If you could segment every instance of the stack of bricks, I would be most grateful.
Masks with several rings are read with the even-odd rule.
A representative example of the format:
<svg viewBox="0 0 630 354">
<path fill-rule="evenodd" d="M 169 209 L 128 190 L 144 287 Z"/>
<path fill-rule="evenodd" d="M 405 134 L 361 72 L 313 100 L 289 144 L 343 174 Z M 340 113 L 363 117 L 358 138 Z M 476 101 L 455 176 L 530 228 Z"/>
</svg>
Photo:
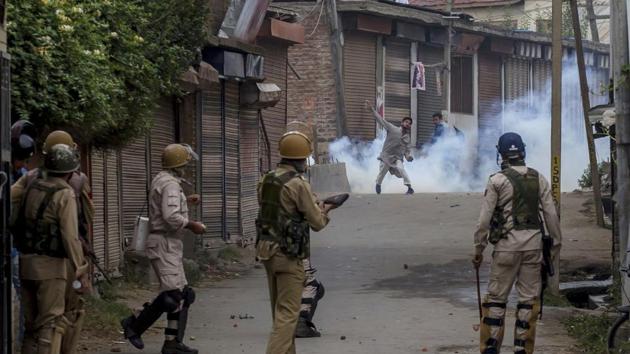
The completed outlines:
<svg viewBox="0 0 630 354">
<path fill-rule="evenodd" d="M 300 77 L 299 79 L 292 70 L 288 69 L 288 99 L 288 120 L 299 120 L 311 125 L 316 129 L 318 161 L 326 160 L 328 153 L 328 144 L 337 138 L 336 119 L 336 94 L 330 42 L 330 31 L 325 8 L 321 9 L 321 2 L 317 4 L 311 3 L 307 5 L 293 5 L 292 9 L 298 12 L 300 22 L 305 28 L 306 37 L 305 43 L 289 47 L 288 60 Z"/>
</svg>

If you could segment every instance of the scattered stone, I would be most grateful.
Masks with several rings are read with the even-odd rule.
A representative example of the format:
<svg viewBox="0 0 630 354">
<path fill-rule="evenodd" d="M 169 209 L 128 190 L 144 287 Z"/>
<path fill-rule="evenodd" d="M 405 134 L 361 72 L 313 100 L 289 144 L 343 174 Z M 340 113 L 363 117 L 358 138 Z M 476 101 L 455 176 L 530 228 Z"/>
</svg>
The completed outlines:
<svg viewBox="0 0 630 354">
<path fill-rule="evenodd" d="M 260 264 L 255 264 L 254 267 L 256 269 L 261 269 L 264 267 Z"/>
<path fill-rule="evenodd" d="M 453 313 L 449 313 L 449 316 L 453 316 Z"/>
<path fill-rule="evenodd" d="M 196 337 L 195 336 L 191 336 L 188 338 L 192 341 L 195 341 L 196 339 Z"/>
<path fill-rule="evenodd" d="M 421 351 L 424 352 L 428 352 L 428 350 L 425 346 L 424 349 L 423 347 Z"/>
<path fill-rule="evenodd" d="M 341 335 L 340 340 L 346 340 L 346 336 L 342 336 Z"/>
<path fill-rule="evenodd" d="M 358 261 L 358 258 L 356 257 L 352 257 L 352 261 L 354 261 L 354 262 Z"/>
<path fill-rule="evenodd" d="M 404 269 L 407 270 L 409 268 L 408 264 L 404 264 Z"/>
<path fill-rule="evenodd" d="M 113 352 L 118 353 L 122 352 L 121 348 L 119 347 L 112 347 L 110 351 Z"/>
<path fill-rule="evenodd" d="M 453 208 L 458 207 L 461 205 L 459 204 L 454 204 L 449 207 Z"/>
<path fill-rule="evenodd" d="M 235 328 L 239 327 L 238 326 L 238 324 L 236 323 L 232 326 Z"/>
<path fill-rule="evenodd" d="M 237 317 L 235 315 L 231 315 L 230 318 L 230 319 L 234 319 Z"/>
</svg>

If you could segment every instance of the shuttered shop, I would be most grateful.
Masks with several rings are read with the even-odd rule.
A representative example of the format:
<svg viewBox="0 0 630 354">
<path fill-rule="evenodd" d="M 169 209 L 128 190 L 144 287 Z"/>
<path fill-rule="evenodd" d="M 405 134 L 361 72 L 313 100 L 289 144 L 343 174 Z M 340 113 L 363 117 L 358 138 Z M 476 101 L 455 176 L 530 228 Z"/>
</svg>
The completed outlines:
<svg viewBox="0 0 630 354">
<path fill-rule="evenodd" d="M 256 232 L 255 221 L 258 208 L 256 187 L 259 177 L 258 154 L 258 111 L 254 109 L 242 109 L 240 116 L 240 128 L 239 132 L 240 140 L 240 173 L 241 215 L 242 235 L 245 242 L 252 242 L 255 240 Z"/>
<path fill-rule="evenodd" d="M 202 93 L 201 148 L 200 146 L 201 157 L 202 179 L 201 192 L 202 217 L 203 223 L 207 226 L 206 237 L 223 237 L 222 225 L 223 211 L 223 166 L 222 133 L 221 86 L 217 85 L 212 88 Z"/>
<path fill-rule="evenodd" d="M 491 53 L 479 53 L 478 57 L 479 75 L 478 85 L 479 99 L 479 139 L 481 151 L 492 151 L 495 142 L 501 132 L 502 128 L 501 76 L 502 62 L 500 57 Z"/>
<path fill-rule="evenodd" d="M 146 146 L 147 145 L 145 136 L 135 140 L 121 150 L 122 164 L 121 174 L 122 178 L 122 212 L 123 232 L 125 237 L 132 237 L 137 216 L 141 214 L 148 215 L 148 211 L 146 204 L 148 192 Z"/>
<path fill-rule="evenodd" d="M 344 65 L 343 69 L 344 85 L 344 93 L 346 109 L 346 119 L 350 138 L 367 139 L 374 139 L 375 135 L 375 121 L 369 112 L 365 110 L 364 105 L 365 100 L 374 101 L 375 97 L 376 77 L 376 37 L 371 34 L 355 31 L 344 33 Z"/>
<path fill-rule="evenodd" d="M 150 164 L 151 178 L 155 177 L 162 169 L 161 160 L 162 154 L 165 147 L 170 144 L 175 143 L 175 114 L 172 98 L 162 98 L 160 100 L 154 116 L 153 126 L 150 135 L 150 153 L 151 159 Z"/>
<path fill-rule="evenodd" d="M 286 120 L 287 97 L 287 47 L 276 42 L 272 41 L 263 41 L 258 44 L 265 48 L 264 71 L 265 81 L 276 84 L 282 91 L 280 100 L 275 106 L 263 110 L 262 113 L 271 148 L 272 159 L 271 163 L 272 169 L 280 159 L 277 150 L 277 143 L 286 130 L 287 118 Z M 303 82 L 302 84 L 308 85 L 308 83 Z"/>
<path fill-rule="evenodd" d="M 552 65 L 551 61 L 539 60 L 532 60 L 532 86 L 533 92 L 538 93 L 543 93 L 550 90 L 551 79 L 552 75 Z"/>
<path fill-rule="evenodd" d="M 389 121 L 399 124 L 402 119 L 410 116 L 410 43 L 407 41 L 388 39 L 386 43 L 385 60 L 385 118 Z"/>
<path fill-rule="evenodd" d="M 529 105 L 530 76 L 529 67 L 529 61 L 525 59 L 513 58 L 506 59 L 505 68 L 505 95 L 506 105 L 517 104 L 513 108 L 526 109 Z"/>
<path fill-rule="evenodd" d="M 93 248 L 95 253 L 99 258 L 106 271 L 111 272 L 116 272 L 119 268 L 121 260 L 122 244 L 122 229 L 120 209 L 121 207 L 120 192 L 119 161 L 117 152 L 113 151 L 98 151 L 94 150 L 91 155 L 91 177 L 93 201 L 96 212 L 93 224 Z"/>
<path fill-rule="evenodd" d="M 442 101 L 443 99 L 442 94 L 438 88 L 438 76 L 441 75 L 438 69 L 434 67 L 426 67 L 426 66 L 438 63 L 443 62 L 443 48 L 431 46 L 422 43 L 419 47 L 418 56 L 419 60 L 425 65 L 426 91 L 418 91 L 418 144 L 429 143 L 434 130 L 434 126 L 432 122 L 432 114 L 439 112 L 443 109 Z"/>
<path fill-rule="evenodd" d="M 224 153 L 223 161 L 224 165 L 224 188 L 225 226 L 225 232 L 228 242 L 237 242 L 240 238 L 242 234 L 240 226 L 240 168 L 239 163 L 240 159 L 239 152 L 239 82 L 229 81 L 224 81 L 224 117 L 223 121 L 224 143 L 223 149 Z"/>
</svg>

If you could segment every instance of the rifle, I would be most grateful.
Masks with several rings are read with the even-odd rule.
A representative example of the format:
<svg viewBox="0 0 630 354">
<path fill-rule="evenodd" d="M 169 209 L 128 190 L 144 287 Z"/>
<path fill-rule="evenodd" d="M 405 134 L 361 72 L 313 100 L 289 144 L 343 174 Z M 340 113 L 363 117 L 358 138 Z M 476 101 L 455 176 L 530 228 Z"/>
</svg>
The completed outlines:
<svg viewBox="0 0 630 354">
<path fill-rule="evenodd" d="M 98 258 L 92 250 L 89 240 L 87 238 L 88 233 L 85 228 L 84 224 L 80 223 L 79 228 L 79 238 L 81 242 L 84 254 L 89 258 L 91 262 L 104 277 L 109 284 L 113 284 L 111 280 L 101 266 Z"/>
<path fill-rule="evenodd" d="M 544 225 L 541 221 L 541 229 L 543 248 L 543 262 L 541 266 L 541 271 L 542 283 L 540 297 L 540 312 L 539 319 L 542 319 L 543 311 L 544 296 L 544 292 L 548 285 L 548 278 L 555 276 L 555 271 L 553 265 L 551 254 L 551 250 L 554 246 L 554 242 L 553 238 L 545 233 Z"/>
</svg>

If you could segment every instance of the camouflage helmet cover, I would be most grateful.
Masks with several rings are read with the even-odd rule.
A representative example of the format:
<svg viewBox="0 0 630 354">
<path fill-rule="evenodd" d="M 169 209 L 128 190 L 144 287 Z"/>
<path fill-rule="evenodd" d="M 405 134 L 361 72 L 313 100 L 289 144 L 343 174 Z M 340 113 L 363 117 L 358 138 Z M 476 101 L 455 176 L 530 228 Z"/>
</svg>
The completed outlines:
<svg viewBox="0 0 630 354">
<path fill-rule="evenodd" d="M 79 154 L 77 152 L 73 147 L 65 144 L 56 144 L 49 148 L 48 152 L 45 156 L 44 166 L 48 172 L 61 174 L 70 173 L 78 170 L 80 166 Z"/>
</svg>

